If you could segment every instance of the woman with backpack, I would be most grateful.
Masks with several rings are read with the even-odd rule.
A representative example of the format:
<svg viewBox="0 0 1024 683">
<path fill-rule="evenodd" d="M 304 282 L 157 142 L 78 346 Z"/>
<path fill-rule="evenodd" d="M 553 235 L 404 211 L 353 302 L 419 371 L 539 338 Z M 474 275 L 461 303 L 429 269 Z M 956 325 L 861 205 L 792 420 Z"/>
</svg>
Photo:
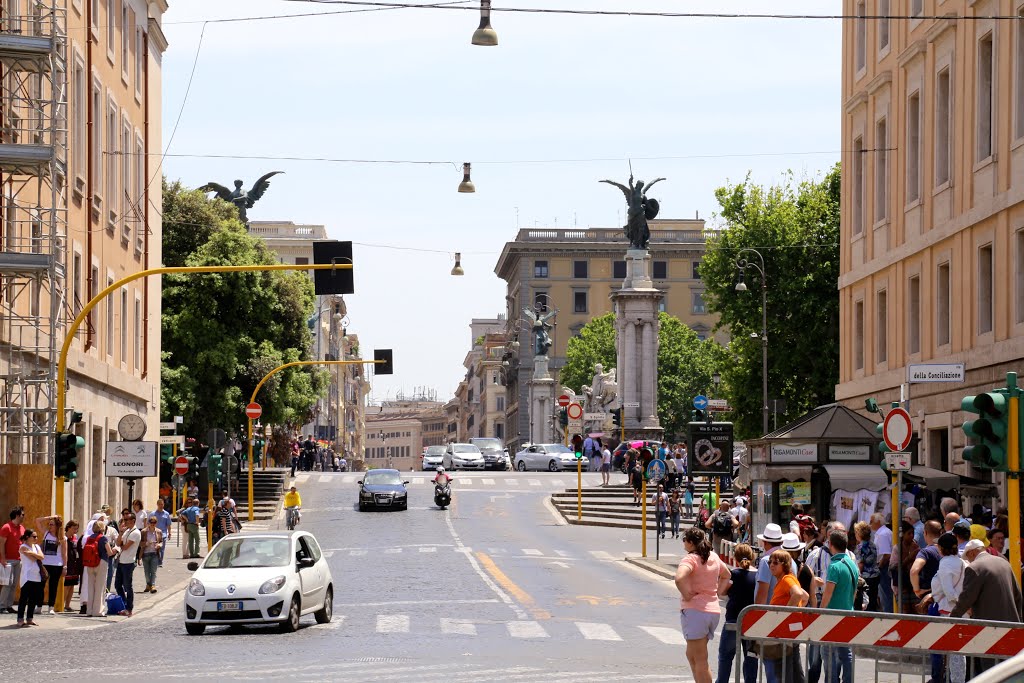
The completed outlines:
<svg viewBox="0 0 1024 683">
<path fill-rule="evenodd" d="M 630 478 L 633 490 L 633 502 L 635 506 L 640 506 L 643 486 L 643 469 L 641 461 L 637 458 L 634 458 L 632 468 L 630 472 Z"/>
<path fill-rule="evenodd" d="M 108 560 L 114 556 L 116 550 L 110 542 L 106 535 L 106 522 L 101 518 L 93 523 L 93 532 L 84 541 L 82 553 L 82 561 L 87 580 L 88 595 L 83 597 L 83 601 L 88 607 L 87 616 L 94 617 L 104 616 L 105 598 L 105 581 Z"/>
<path fill-rule="evenodd" d="M 682 504 L 678 488 L 673 489 L 668 501 L 668 509 L 671 528 L 672 538 L 679 538 L 679 529 L 680 515 Z"/>
</svg>

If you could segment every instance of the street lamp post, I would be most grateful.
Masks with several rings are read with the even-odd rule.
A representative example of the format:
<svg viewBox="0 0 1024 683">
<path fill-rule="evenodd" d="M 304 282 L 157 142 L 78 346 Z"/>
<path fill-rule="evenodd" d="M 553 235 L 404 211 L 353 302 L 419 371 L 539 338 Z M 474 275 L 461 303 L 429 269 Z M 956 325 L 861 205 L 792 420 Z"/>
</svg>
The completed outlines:
<svg viewBox="0 0 1024 683">
<path fill-rule="evenodd" d="M 768 433 L 769 412 L 768 397 L 768 372 L 767 351 L 768 347 L 767 324 L 767 305 L 766 301 L 767 285 L 767 278 L 764 258 L 758 250 L 751 248 L 745 248 L 740 251 L 736 264 L 738 271 L 739 279 L 734 289 L 738 292 L 744 292 L 748 290 L 744 280 L 744 273 L 747 268 L 752 268 L 760 274 L 761 278 L 762 312 L 762 326 L 761 330 L 762 356 L 762 435 Z M 760 260 L 760 265 L 741 257 L 748 252 L 753 253 Z"/>
</svg>

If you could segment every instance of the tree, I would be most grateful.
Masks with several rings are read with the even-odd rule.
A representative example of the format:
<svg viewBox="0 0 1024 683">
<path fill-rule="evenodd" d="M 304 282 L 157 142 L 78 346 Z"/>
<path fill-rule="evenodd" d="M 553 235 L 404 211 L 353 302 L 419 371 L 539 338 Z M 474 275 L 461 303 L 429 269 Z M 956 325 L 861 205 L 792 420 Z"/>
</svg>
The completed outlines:
<svg viewBox="0 0 1024 683">
<path fill-rule="evenodd" d="M 712 376 L 716 370 L 720 371 L 727 358 L 725 350 L 713 340 L 701 341 L 693 331 L 678 319 L 663 312 L 659 316 L 658 383 L 658 417 L 668 439 L 681 438 L 685 431 L 694 397 L 710 390 Z M 606 371 L 616 365 L 614 314 L 610 313 L 592 320 L 582 328 L 579 335 L 568 340 L 567 361 L 560 374 L 560 383 L 579 393 L 583 385 L 591 383 L 595 363 L 601 363 Z"/>
<path fill-rule="evenodd" d="M 748 292 L 736 292 L 737 262 L 743 248 L 755 248 L 764 259 L 767 276 L 768 397 L 786 400 L 788 417 L 795 417 L 814 407 L 834 401 L 834 392 L 838 377 L 839 339 L 839 301 L 837 293 L 839 266 L 840 171 L 837 164 L 823 179 L 795 183 L 791 173 L 780 186 L 761 187 L 746 179 L 742 183 L 719 188 L 716 193 L 725 225 L 719 237 L 710 244 L 699 268 L 707 304 L 719 317 L 718 327 L 728 329 L 732 338 L 729 349 L 732 360 L 723 370 L 724 383 L 734 414 L 738 439 L 760 435 L 762 418 L 761 325 L 761 276 L 750 266 L 743 273 Z M 760 259 L 750 252 L 743 256 L 760 267 Z"/>
<path fill-rule="evenodd" d="M 185 433 L 202 437 L 209 428 L 220 427 L 230 431 L 245 423 L 243 409 L 257 383 L 270 371 L 284 363 L 310 359 L 311 336 L 308 321 L 314 310 L 313 284 L 304 272 L 291 272 L 221 273 L 165 276 L 162 297 L 162 377 L 161 396 L 164 415 L 183 415 Z M 278 261 L 261 240 L 248 234 L 234 207 L 177 184 L 164 184 L 163 226 L 166 263 L 185 266 L 271 264 Z M 296 427 L 309 421 L 316 401 L 326 391 L 328 372 L 314 367 L 296 367 L 278 372 L 263 386 L 257 400 L 263 405 L 264 421 Z"/>
</svg>

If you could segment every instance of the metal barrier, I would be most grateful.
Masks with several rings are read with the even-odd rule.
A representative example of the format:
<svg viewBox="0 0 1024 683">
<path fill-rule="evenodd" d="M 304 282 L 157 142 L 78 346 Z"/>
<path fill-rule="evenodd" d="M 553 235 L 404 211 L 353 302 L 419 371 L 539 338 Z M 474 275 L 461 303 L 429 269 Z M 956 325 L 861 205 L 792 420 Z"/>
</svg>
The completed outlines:
<svg viewBox="0 0 1024 683">
<path fill-rule="evenodd" d="M 843 669 L 843 683 L 853 683 L 858 663 L 873 662 L 875 682 L 884 673 L 920 675 L 922 681 L 928 679 L 958 681 L 985 670 L 997 660 L 1011 657 L 1024 651 L 1024 624 L 970 619 L 762 605 L 751 605 L 738 615 L 735 663 L 735 682 L 742 683 L 743 656 L 756 656 L 756 652 L 774 646 L 781 658 L 761 662 L 772 669 L 766 676 L 781 683 L 801 680 L 815 683 L 820 675 L 829 683 L 831 666 Z M 800 644 L 807 645 L 806 666 L 801 665 Z"/>
<path fill-rule="evenodd" d="M 721 551 L 719 555 L 722 561 L 730 567 L 737 567 L 734 556 L 736 546 L 741 543 L 738 541 L 730 541 L 724 540 L 720 542 L 721 544 Z M 754 559 L 752 564 L 756 567 L 759 561 L 763 551 L 756 543 L 750 546 L 754 553 Z M 719 548 L 715 548 L 717 553 Z"/>
</svg>

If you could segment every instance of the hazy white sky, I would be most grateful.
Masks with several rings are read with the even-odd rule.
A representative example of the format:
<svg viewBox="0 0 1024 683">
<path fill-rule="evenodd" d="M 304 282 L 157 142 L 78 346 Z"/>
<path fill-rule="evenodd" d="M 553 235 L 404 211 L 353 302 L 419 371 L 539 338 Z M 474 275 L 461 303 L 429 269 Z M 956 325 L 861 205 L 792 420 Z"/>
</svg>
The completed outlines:
<svg viewBox="0 0 1024 683">
<path fill-rule="evenodd" d="M 470 344 L 469 319 L 503 313 L 505 288 L 493 271 L 503 244 L 515 238 L 517 226 L 616 226 L 623 212 L 622 194 L 597 180 L 627 178 L 629 157 L 638 178 L 667 177 L 654 192 L 662 205 L 662 218 L 713 217 L 715 187 L 750 173 L 757 183 L 774 183 L 787 168 L 814 177 L 838 160 L 840 147 L 840 22 L 835 20 L 649 18 L 495 13 L 492 22 L 501 42 L 496 48 L 469 44 L 479 13 L 436 9 L 409 9 L 232 23 L 202 23 L 206 20 L 355 8 L 273 0 L 173 0 L 163 26 L 170 42 L 163 68 L 164 145 L 185 102 L 169 154 L 286 156 L 344 159 L 440 161 L 456 164 L 415 165 L 170 157 L 164 162 L 167 176 L 193 186 L 242 178 L 248 183 L 269 170 L 283 170 L 249 218 L 326 225 L 330 238 L 354 241 L 356 294 L 347 296 L 351 331 L 360 334 L 365 357 L 375 348 L 394 348 L 396 374 L 374 382 L 373 398 L 379 400 L 426 385 L 447 401 L 465 372 L 462 363 Z M 497 6 L 739 13 L 837 13 L 840 2 L 701 0 L 496 0 Z M 463 160 L 472 162 L 477 194 L 457 194 Z M 465 277 L 450 276 L 455 251 L 462 251 Z M 203 33 L 191 91 L 184 96 Z"/>
</svg>

